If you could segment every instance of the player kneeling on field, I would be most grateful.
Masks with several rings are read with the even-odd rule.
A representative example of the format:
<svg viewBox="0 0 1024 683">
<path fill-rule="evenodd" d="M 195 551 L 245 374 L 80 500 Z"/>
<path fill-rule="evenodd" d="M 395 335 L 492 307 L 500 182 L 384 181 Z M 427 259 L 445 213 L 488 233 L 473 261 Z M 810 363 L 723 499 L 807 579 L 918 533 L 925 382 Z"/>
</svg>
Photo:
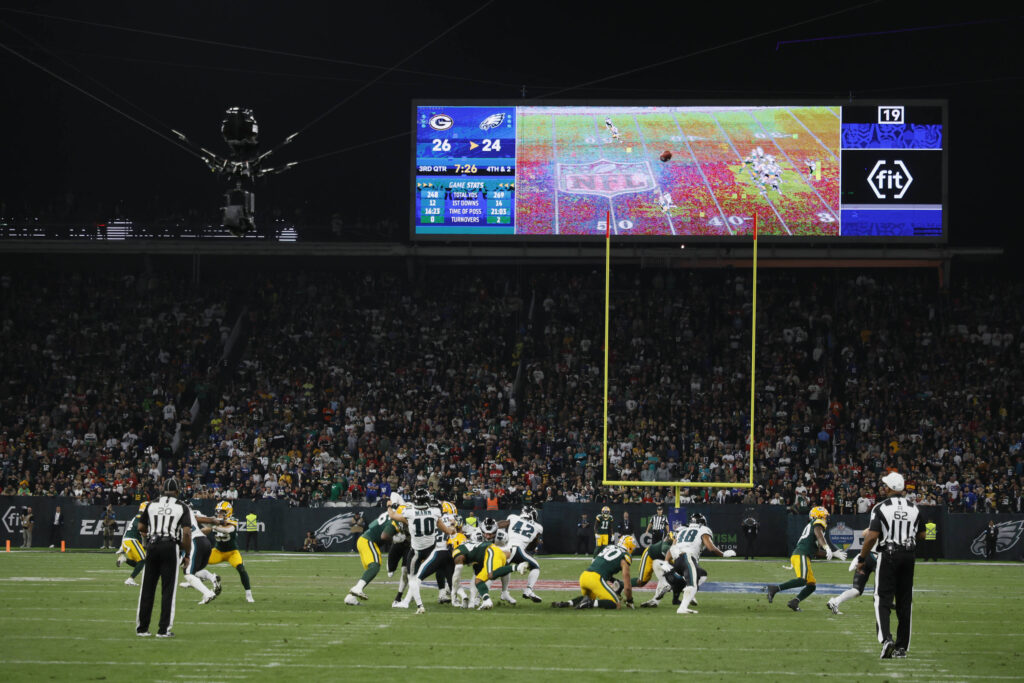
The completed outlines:
<svg viewBox="0 0 1024 683">
<path fill-rule="evenodd" d="M 616 544 L 604 547 L 580 577 L 581 595 L 570 601 L 553 602 L 552 607 L 573 607 L 580 609 L 591 607 L 606 609 L 620 609 L 622 605 L 617 592 L 618 582 L 613 578 L 616 573 L 622 572 L 621 588 L 625 591 L 627 607 L 633 608 L 633 599 L 631 582 L 629 574 L 632 552 L 638 547 L 635 538 L 629 534 L 619 539 Z"/>
</svg>

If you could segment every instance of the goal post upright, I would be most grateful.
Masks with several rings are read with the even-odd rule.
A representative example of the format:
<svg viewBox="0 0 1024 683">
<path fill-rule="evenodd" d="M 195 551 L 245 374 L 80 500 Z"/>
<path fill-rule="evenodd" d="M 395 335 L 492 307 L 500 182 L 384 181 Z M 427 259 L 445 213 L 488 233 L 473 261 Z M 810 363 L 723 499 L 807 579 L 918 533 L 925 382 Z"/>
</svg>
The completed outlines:
<svg viewBox="0 0 1024 683">
<path fill-rule="evenodd" d="M 673 487 L 675 508 L 679 508 L 681 488 L 686 487 L 723 488 L 754 488 L 755 410 L 756 397 L 755 376 L 757 277 L 757 249 L 758 215 L 754 215 L 752 263 L 752 314 L 750 368 L 750 397 L 748 465 L 748 480 L 744 482 L 675 481 L 665 482 L 627 481 L 608 480 L 608 428 L 609 354 L 610 342 L 609 331 L 610 309 L 610 252 L 611 218 L 609 210 L 606 216 L 605 295 L 604 303 L 603 432 L 602 444 L 603 466 L 602 486 Z"/>
</svg>

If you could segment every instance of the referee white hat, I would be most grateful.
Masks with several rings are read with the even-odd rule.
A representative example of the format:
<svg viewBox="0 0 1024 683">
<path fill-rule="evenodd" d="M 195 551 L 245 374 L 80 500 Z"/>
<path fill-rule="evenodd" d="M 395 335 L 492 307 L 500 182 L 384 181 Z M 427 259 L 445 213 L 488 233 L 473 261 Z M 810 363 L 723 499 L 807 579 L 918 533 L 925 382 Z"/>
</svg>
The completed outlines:
<svg viewBox="0 0 1024 683">
<path fill-rule="evenodd" d="M 903 476 L 896 472 L 891 472 L 881 479 L 882 483 L 892 490 L 897 492 L 905 490 L 904 489 L 905 484 Z"/>
</svg>

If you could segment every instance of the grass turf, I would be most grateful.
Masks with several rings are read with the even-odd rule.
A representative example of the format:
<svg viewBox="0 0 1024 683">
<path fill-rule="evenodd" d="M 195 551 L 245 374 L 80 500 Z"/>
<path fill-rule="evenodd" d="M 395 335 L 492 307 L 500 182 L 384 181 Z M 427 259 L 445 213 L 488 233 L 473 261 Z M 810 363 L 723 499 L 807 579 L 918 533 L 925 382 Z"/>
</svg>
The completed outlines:
<svg viewBox="0 0 1024 683">
<path fill-rule="evenodd" d="M 699 680 L 726 680 L 756 676 L 757 680 L 781 680 L 796 676 L 845 680 L 1021 680 L 1024 660 L 1024 598 L 1018 589 L 1024 564 L 917 564 L 913 642 L 908 660 L 879 661 L 870 595 L 843 604 L 843 616 L 834 616 L 825 608 L 824 588 L 809 598 L 800 614 L 787 610 L 788 591 L 769 606 L 763 594 L 701 591 L 698 615 L 677 615 L 666 599 L 660 608 L 618 611 L 552 609 L 549 603 L 576 595 L 570 588 L 541 590 L 544 604 L 497 605 L 489 612 L 468 612 L 436 604 L 436 590 L 425 589 L 426 616 L 389 607 L 397 586 L 382 572 L 367 590 L 371 600 L 356 607 L 342 605 L 344 596 L 361 572 L 356 556 L 249 554 L 245 557 L 257 603 L 247 604 L 237 575 L 227 564 L 210 568 L 224 578 L 224 593 L 210 605 L 199 607 L 197 592 L 179 588 L 174 640 L 141 639 L 133 636 L 138 589 L 122 585 L 130 571 L 115 568 L 113 553 L 44 551 L 0 553 L 0 662 L 4 680 L 231 681 L 244 679 L 323 680 L 340 674 L 379 681 L 612 679 L 627 675 L 689 674 Z M 710 582 L 781 582 L 792 576 L 781 557 L 756 561 L 706 561 Z M 586 563 L 582 560 L 542 558 L 542 579 L 575 582 Z M 848 584 L 847 562 L 818 562 L 813 566 L 819 584 Z M 519 598 L 522 578 L 514 574 L 513 595 Z M 639 591 L 637 603 L 651 594 Z"/>
</svg>

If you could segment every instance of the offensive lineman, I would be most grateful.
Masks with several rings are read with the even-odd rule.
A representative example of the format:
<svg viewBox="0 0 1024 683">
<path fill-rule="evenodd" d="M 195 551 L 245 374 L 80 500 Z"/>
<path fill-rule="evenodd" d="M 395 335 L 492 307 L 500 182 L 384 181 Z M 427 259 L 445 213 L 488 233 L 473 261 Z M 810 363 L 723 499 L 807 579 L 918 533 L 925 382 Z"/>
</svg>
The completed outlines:
<svg viewBox="0 0 1024 683">
<path fill-rule="evenodd" d="M 512 572 L 514 567 L 507 565 L 505 553 L 494 543 L 498 530 L 497 522 L 491 518 L 486 518 L 468 540 L 457 548 L 453 554 L 456 564 L 453 576 L 453 587 L 458 592 L 465 593 L 459 587 L 459 576 L 462 566 L 469 563 L 477 570 L 475 586 L 480 599 L 479 610 L 488 610 L 494 607 L 488 592 L 488 581 L 494 580 Z"/>
<path fill-rule="evenodd" d="M 527 585 L 522 594 L 526 598 L 536 603 L 542 602 L 542 598 L 535 593 L 534 589 L 540 573 L 540 565 L 531 553 L 535 548 L 543 533 L 543 526 L 537 522 L 537 510 L 531 505 L 525 505 L 519 515 L 510 515 L 508 519 L 498 523 L 499 528 L 504 528 L 508 530 L 508 538 L 509 548 L 507 560 L 510 565 L 514 566 L 519 570 L 521 564 L 525 562 L 529 569 L 529 573 L 527 577 Z M 508 594 L 508 580 L 507 576 L 502 579 L 503 585 L 503 594 Z"/>
</svg>

